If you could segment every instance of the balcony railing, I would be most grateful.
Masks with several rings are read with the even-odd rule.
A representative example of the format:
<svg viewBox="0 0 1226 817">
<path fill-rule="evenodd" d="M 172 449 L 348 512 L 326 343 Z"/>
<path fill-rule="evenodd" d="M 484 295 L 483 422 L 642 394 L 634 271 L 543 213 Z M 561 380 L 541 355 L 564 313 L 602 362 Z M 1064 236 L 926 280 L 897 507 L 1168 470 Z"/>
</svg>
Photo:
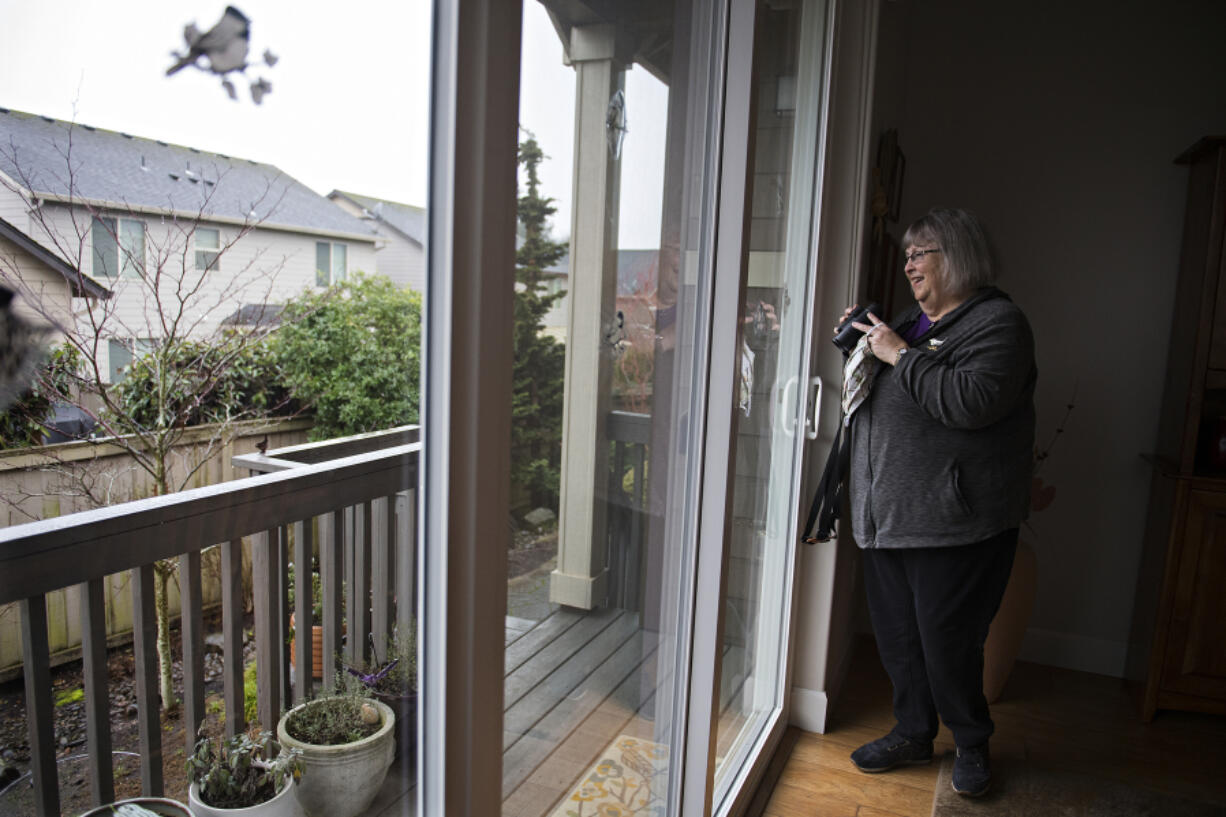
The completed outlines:
<svg viewBox="0 0 1226 817">
<path fill-rule="evenodd" d="M 0 603 L 20 603 L 25 689 L 35 804 L 39 815 L 60 815 L 47 618 L 46 594 L 80 584 L 82 649 L 89 773 L 95 804 L 114 800 L 106 652 L 104 583 L 109 575 L 128 572 L 133 590 L 134 649 L 142 792 L 153 796 L 163 794 L 163 754 L 155 647 L 154 563 L 168 558 L 178 562 L 182 617 L 183 713 L 188 753 L 205 714 L 202 551 L 215 547 L 220 551 L 221 612 L 224 641 L 222 690 L 227 735 L 244 731 L 243 646 L 243 546 L 250 545 L 257 668 L 257 719 L 262 728 L 273 729 L 282 710 L 311 696 L 313 691 L 311 639 L 295 639 L 297 673 L 291 686 L 288 638 L 290 611 L 300 634 L 322 623 L 324 656 L 341 656 L 345 664 L 361 664 L 367 644 L 386 644 L 391 633 L 409 627 L 413 613 L 416 527 L 413 521 L 419 449 L 416 427 L 235 457 L 232 463 L 257 475 L 226 483 L 0 529 Z M 646 519 L 650 417 L 613 411 L 607 424 L 611 450 L 608 551 L 611 578 L 609 607 L 635 611 Z M 317 550 L 323 595 L 322 622 L 313 622 L 311 571 L 295 569 L 296 605 L 289 610 L 287 565 L 308 566 Z M 324 661 L 322 682 L 325 689 L 336 682 L 336 661 Z"/>
<path fill-rule="evenodd" d="M 410 625 L 415 527 L 411 522 L 420 446 L 411 430 L 396 430 L 392 435 L 270 453 L 283 470 L 212 486 L 0 529 L 0 603 L 20 602 L 26 703 L 35 802 L 38 815 L 60 815 L 45 594 L 77 583 L 82 587 L 81 626 L 89 773 L 95 804 L 114 800 L 106 653 L 104 580 L 108 575 L 130 571 L 133 590 L 134 650 L 143 794 L 162 795 L 162 751 L 154 624 L 154 562 L 178 560 L 182 615 L 183 701 L 188 753 L 205 712 L 201 553 L 210 547 L 220 548 L 224 650 L 223 689 L 226 734 L 244 730 L 242 542 L 251 542 L 258 685 L 257 716 L 262 727 L 272 729 L 283 707 L 307 698 L 312 693 L 310 639 L 297 638 L 297 679 L 289 684 L 287 559 L 309 566 L 317 537 L 323 595 L 323 651 L 325 656 L 343 655 L 347 663 L 359 663 L 370 640 L 383 645 L 394 628 Z M 298 632 L 311 632 L 311 572 L 298 569 L 295 613 Z M 324 686 L 335 682 L 335 661 L 324 661 Z M 341 638 L 343 615 L 349 638 Z M 247 457 L 242 467 L 257 468 Z"/>
</svg>

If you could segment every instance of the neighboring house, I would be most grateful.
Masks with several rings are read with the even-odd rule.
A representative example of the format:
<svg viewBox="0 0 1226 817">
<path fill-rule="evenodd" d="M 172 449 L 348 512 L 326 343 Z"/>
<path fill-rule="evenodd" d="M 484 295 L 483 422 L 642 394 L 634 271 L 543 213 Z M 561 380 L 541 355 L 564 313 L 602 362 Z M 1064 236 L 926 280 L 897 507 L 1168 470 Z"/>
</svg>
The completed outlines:
<svg viewBox="0 0 1226 817">
<path fill-rule="evenodd" d="M 398 287 L 424 291 L 425 273 L 424 239 L 426 226 L 424 208 L 333 189 L 327 197 L 341 209 L 371 225 L 378 239 L 375 256 L 375 272 L 392 280 Z"/>
<path fill-rule="evenodd" d="M 3 218 L 0 218 L 0 283 L 17 294 L 14 304 L 14 312 L 29 322 L 58 330 L 71 324 L 74 319 L 72 301 L 74 297 L 110 298 L 110 291 Z"/>
<path fill-rule="evenodd" d="M 115 292 L 104 308 L 78 310 L 78 329 L 104 340 L 99 347 L 100 363 L 114 381 L 140 349 L 165 334 L 164 323 L 172 318 L 193 337 L 207 337 L 228 316 L 246 305 L 282 303 L 307 288 L 332 284 L 359 270 L 375 271 L 375 237 L 369 227 L 272 165 L 0 108 L 0 218 Z"/>
<path fill-rule="evenodd" d="M 617 288 L 617 309 L 623 313 L 624 322 L 629 319 L 642 324 L 649 316 L 654 332 L 654 312 L 656 301 L 659 251 L 654 249 L 622 249 L 618 251 Z M 569 304 L 569 298 L 565 295 L 554 303 L 543 319 L 544 331 L 562 341 L 566 341 Z M 566 253 L 554 265 L 544 270 L 546 295 L 567 291 L 571 257 Z M 630 331 L 632 327 L 623 324 L 623 329 Z"/>
</svg>

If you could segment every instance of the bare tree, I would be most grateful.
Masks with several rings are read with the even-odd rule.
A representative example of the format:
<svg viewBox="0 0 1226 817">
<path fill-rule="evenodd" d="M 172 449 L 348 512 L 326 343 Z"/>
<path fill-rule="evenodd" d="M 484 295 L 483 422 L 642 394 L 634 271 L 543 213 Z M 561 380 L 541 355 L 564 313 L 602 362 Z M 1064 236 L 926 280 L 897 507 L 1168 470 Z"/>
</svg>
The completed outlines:
<svg viewBox="0 0 1226 817">
<path fill-rule="evenodd" d="M 191 213 L 169 203 L 166 209 L 105 204 L 83 194 L 76 180 L 82 164 L 73 155 L 71 126 L 66 141 L 59 148 L 64 174 L 52 180 L 34 178 L 14 144 L 0 147 L 10 173 L 0 173 L 0 193 L 21 199 L 30 217 L 30 236 L 71 265 L 83 286 L 91 275 L 111 290 L 110 298 L 73 298 L 70 310 L 24 274 L 18 257 L 0 254 L 0 282 L 11 289 L 50 326 L 81 366 L 68 377 L 43 377 L 37 387 L 53 402 L 76 407 L 94 425 L 93 439 L 127 454 L 124 467 L 99 467 L 100 462 L 66 462 L 48 450 L 46 470 L 55 474 L 51 490 L 88 507 L 99 507 L 134 498 L 134 493 L 170 494 L 190 486 L 200 469 L 233 440 L 243 421 L 268 417 L 284 407 L 285 394 L 256 396 L 243 393 L 249 383 L 260 381 L 259 356 L 279 320 L 277 281 L 288 259 L 273 255 L 251 235 L 276 212 L 286 192 L 273 177 L 242 207 L 243 219 L 218 217 L 216 203 L 226 189 L 228 170 L 197 164 L 198 179 L 187 180 L 200 195 Z M 157 563 L 155 593 L 161 699 L 167 708 L 175 705 L 171 676 L 168 587 L 176 571 L 174 560 Z M 37 193 L 47 188 L 62 191 L 56 197 Z M 23 507 L 22 497 L 6 497 L 14 506 Z"/>
</svg>

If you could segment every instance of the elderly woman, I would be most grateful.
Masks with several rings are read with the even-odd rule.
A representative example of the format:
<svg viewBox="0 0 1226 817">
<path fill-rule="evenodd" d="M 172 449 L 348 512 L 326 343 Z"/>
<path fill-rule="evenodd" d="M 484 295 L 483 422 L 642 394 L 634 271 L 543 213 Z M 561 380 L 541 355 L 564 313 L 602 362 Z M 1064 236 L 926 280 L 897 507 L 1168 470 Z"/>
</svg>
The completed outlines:
<svg viewBox="0 0 1226 817">
<path fill-rule="evenodd" d="M 879 653 L 893 685 L 893 708 L 897 724 L 887 736 L 858 748 L 850 757 L 860 771 L 880 772 L 905 764 L 929 762 L 940 716 L 958 745 L 952 785 L 959 794 L 978 797 L 990 784 L 988 741 L 994 729 L 982 687 L 983 644 L 1009 578 L 1020 525 L 1028 509 L 1035 425 L 1033 399 L 1036 377 L 1032 332 L 1022 311 L 993 284 L 995 275 L 987 239 L 977 218 L 962 210 L 935 208 L 905 231 L 905 273 L 917 303 L 889 325 L 870 313 L 870 323 L 857 323 L 878 363 L 869 395 L 851 421 L 850 497 L 853 534 L 863 553 L 866 593 Z"/>
</svg>

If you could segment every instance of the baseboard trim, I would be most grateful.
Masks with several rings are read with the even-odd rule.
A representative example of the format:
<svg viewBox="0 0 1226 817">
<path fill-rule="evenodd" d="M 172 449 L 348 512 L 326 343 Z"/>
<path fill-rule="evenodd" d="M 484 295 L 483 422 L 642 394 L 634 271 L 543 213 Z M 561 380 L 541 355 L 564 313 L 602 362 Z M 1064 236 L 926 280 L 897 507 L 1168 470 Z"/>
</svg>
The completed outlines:
<svg viewBox="0 0 1226 817">
<path fill-rule="evenodd" d="M 826 692 L 793 686 L 791 691 L 789 724 L 809 732 L 821 733 L 825 732 L 828 707 L 828 698 Z"/>
<path fill-rule="evenodd" d="M 1019 656 L 1020 660 L 1051 666 L 1121 678 L 1125 676 L 1128 647 L 1127 642 L 1093 638 L 1069 633 L 1030 628 L 1026 633 Z"/>
</svg>

